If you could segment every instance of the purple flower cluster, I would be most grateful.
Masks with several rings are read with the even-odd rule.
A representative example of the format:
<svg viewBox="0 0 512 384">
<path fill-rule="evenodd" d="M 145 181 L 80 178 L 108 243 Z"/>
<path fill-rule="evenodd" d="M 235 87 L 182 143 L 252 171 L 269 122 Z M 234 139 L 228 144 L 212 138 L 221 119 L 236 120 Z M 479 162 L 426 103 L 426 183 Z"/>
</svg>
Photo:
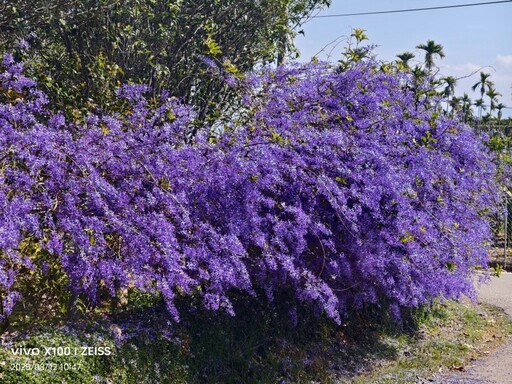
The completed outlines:
<svg viewBox="0 0 512 384">
<path fill-rule="evenodd" d="M 129 111 L 121 115 L 89 116 L 82 122 L 67 123 L 61 114 L 53 115 L 45 110 L 46 98 L 23 73 L 21 65 L 5 55 L 0 80 L 0 289 L 3 299 L 3 315 L 7 315 L 18 298 L 15 280 L 28 271 L 58 263 L 69 277 L 71 289 L 98 302 L 101 289 L 115 295 L 119 288 L 133 288 L 162 294 L 172 318 L 179 320 L 174 298 L 182 295 L 199 297 L 206 308 L 234 313 L 230 292 L 237 291 L 252 295 L 264 293 L 269 300 L 283 290 L 292 292 L 296 300 L 316 306 L 337 323 L 349 309 L 376 303 L 394 309 L 419 305 L 439 296 L 450 298 L 473 293 L 472 274 L 475 266 L 486 267 L 489 226 L 485 215 L 497 193 L 492 162 L 483 145 L 468 126 L 440 114 L 432 100 L 408 89 L 409 73 L 387 73 L 371 60 L 359 62 L 343 73 L 326 64 L 292 65 L 245 77 L 244 112 L 233 117 L 232 123 L 190 140 L 189 133 L 194 122 L 194 109 L 164 97 L 157 107 L 150 107 L 144 96 L 146 86 L 125 86 L 117 94 L 131 105 Z M 29 240 L 52 256 L 38 266 L 20 245 Z"/>
</svg>

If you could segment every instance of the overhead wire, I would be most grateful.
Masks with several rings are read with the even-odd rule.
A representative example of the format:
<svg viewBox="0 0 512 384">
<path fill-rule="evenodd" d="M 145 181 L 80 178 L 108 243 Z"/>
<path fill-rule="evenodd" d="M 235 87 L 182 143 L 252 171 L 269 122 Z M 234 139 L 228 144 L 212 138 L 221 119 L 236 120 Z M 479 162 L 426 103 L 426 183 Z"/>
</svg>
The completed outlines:
<svg viewBox="0 0 512 384">
<path fill-rule="evenodd" d="M 501 4 L 508 3 L 512 3 L 512 0 L 501 0 L 497 1 L 493 1 L 473 3 L 457 4 L 453 5 L 439 6 L 417 8 L 413 8 L 392 10 L 363 12 L 352 13 L 334 14 L 320 15 L 322 14 L 310 15 L 308 20 L 320 18 L 330 18 L 341 17 L 360 16 L 373 15 L 390 14 L 399 13 L 416 12 L 437 10 L 450 9 L 473 7 L 480 6 Z M 504 107 L 504 109 L 512 109 L 512 107 Z"/>
<path fill-rule="evenodd" d="M 371 15 L 388 14 L 397 13 L 414 12 L 435 10 L 448 9 L 461 8 L 478 6 L 491 5 L 506 3 L 511 3 L 512 0 L 499 0 L 501 1 L 496 1 L 473 3 L 460 4 L 454 5 L 440 6 L 417 8 L 402 9 L 394 10 L 376 11 L 366 12 L 350 13 L 338 14 L 316 15 L 310 16 L 310 19 L 322 18 L 343 17 L 356 16 Z"/>
</svg>

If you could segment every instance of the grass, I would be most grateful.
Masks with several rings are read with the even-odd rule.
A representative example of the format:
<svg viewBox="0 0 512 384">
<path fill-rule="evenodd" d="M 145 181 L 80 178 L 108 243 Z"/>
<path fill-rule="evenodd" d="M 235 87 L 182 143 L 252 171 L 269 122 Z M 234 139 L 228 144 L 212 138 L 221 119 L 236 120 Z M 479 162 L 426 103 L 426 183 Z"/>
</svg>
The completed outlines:
<svg viewBox="0 0 512 384">
<path fill-rule="evenodd" d="M 463 303 L 447 302 L 443 304 L 437 304 L 436 313 L 429 317 L 421 326 L 417 334 L 398 337 L 394 336 L 387 336 L 385 343 L 395 344 L 398 352 L 398 357 L 388 362 L 383 366 L 369 373 L 355 379 L 353 383 L 407 383 L 416 382 L 418 377 L 427 378 L 440 371 L 457 370 L 462 370 L 467 363 L 487 353 L 498 346 L 508 336 L 512 334 L 512 323 L 502 311 L 492 306 Z"/>
<path fill-rule="evenodd" d="M 286 310 L 264 303 L 244 302 L 241 297 L 236 317 L 197 310 L 185 313 L 179 325 L 169 323 L 162 307 L 140 306 L 120 313 L 112 320 L 95 319 L 66 326 L 49 325 L 22 329 L 3 337 L 3 346 L 0 350 L 0 383 L 78 383 L 345 383 L 402 383 L 415 382 L 418 377 L 427 378 L 440 370 L 459 369 L 472 359 L 493 348 L 506 336 L 512 334 L 512 326 L 503 313 L 492 307 L 453 302 L 435 303 L 431 308 L 405 312 L 401 328 L 378 312 L 367 311 L 355 313 L 351 321 L 339 327 L 324 319 L 316 317 L 306 309 L 299 309 L 299 323 L 295 327 L 289 322 Z M 15 356 L 9 348 L 13 346 L 30 348 L 99 346 L 111 348 L 113 355 L 73 356 Z M 33 368 L 47 364 L 39 372 Z M 121 335 L 124 342 L 115 341 Z"/>
</svg>

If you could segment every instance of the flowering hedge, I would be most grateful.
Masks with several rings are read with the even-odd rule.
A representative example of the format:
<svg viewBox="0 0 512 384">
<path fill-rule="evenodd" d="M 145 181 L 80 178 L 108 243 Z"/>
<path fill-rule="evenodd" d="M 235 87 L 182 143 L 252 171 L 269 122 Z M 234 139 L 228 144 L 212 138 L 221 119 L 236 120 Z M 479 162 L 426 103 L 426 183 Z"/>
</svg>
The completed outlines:
<svg viewBox="0 0 512 384">
<path fill-rule="evenodd" d="M 402 306 L 417 306 L 440 296 L 451 298 L 473 293 L 472 274 L 475 266 L 487 267 L 486 241 L 490 232 L 486 214 L 498 192 L 493 180 L 495 170 L 483 144 L 465 124 L 441 114 L 434 99 L 428 96 L 428 83 L 418 89 L 409 74 L 383 68 L 370 58 L 342 72 L 327 64 L 291 65 L 244 78 L 243 111 L 233 116 L 232 122 L 189 138 L 195 110 L 164 95 L 156 107 L 143 98 L 147 88 L 141 85 L 122 86 L 118 95 L 129 104 L 129 112 L 113 116 L 89 115 L 84 121 L 67 122 L 61 114 L 52 115 L 45 109 L 46 97 L 23 73 L 22 65 L 5 54 L 0 79 L 0 287 L 2 294 L 2 316 L 7 316 L 20 296 L 16 289 L 16 281 L 32 271 L 45 271 L 51 265 L 62 267 L 69 279 L 70 289 L 97 302 L 105 289 L 114 297 L 120 288 L 133 288 L 161 294 L 172 317 L 177 321 L 176 296 L 197 296 L 208 309 L 234 311 L 229 295 L 234 291 L 271 298 L 286 289 L 298 302 L 310 303 L 338 323 L 349 309 L 376 303 L 397 313 Z"/>
</svg>

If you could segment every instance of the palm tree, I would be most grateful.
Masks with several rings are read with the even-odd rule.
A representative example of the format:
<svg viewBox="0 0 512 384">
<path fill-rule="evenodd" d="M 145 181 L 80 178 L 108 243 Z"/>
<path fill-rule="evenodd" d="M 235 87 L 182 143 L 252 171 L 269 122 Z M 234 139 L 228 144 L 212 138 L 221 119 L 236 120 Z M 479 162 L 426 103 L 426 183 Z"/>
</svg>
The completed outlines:
<svg viewBox="0 0 512 384">
<path fill-rule="evenodd" d="M 443 90 L 444 95 L 447 99 L 447 109 L 448 111 L 448 106 L 450 103 L 450 96 L 454 95 L 455 90 L 455 86 L 457 81 L 453 76 L 448 76 L 442 79 L 446 85 L 444 91 Z"/>
<path fill-rule="evenodd" d="M 427 74 L 424 69 L 417 65 L 412 70 L 413 78 L 417 81 L 423 81 L 425 77 Z"/>
<path fill-rule="evenodd" d="M 480 80 L 472 86 L 472 90 L 475 91 L 479 86 L 480 88 L 481 97 L 482 99 L 487 89 L 487 90 L 491 89 L 494 85 L 493 81 L 488 80 L 491 75 L 487 73 L 481 72 L 480 73 Z"/>
<path fill-rule="evenodd" d="M 479 98 L 481 99 L 477 99 L 474 104 L 479 110 L 479 119 L 481 119 L 482 115 L 482 110 L 486 110 L 486 106 L 485 106 L 483 98 Z"/>
<path fill-rule="evenodd" d="M 455 115 L 461 108 L 461 103 L 462 99 L 458 97 L 453 96 L 451 100 L 450 99 L 449 104 L 451 107 L 451 111 L 452 115 Z"/>
<path fill-rule="evenodd" d="M 415 101 L 417 104 L 422 93 L 418 92 L 422 83 L 423 83 L 425 78 L 427 74 L 421 66 L 417 65 L 415 67 L 411 69 L 411 73 L 413 77 L 412 86 L 408 87 L 414 92 L 415 96 Z"/>
<path fill-rule="evenodd" d="M 497 118 L 498 116 L 498 121 L 500 121 L 502 117 L 502 109 L 506 108 L 506 105 L 502 104 L 504 103 L 500 103 L 495 107 L 498 111 Z"/>
<path fill-rule="evenodd" d="M 409 52 L 405 52 L 396 56 L 400 59 L 400 62 L 405 68 L 409 68 L 409 61 L 415 57 L 415 56 L 413 53 Z"/>
<path fill-rule="evenodd" d="M 439 56 L 442 60 L 445 56 L 443 49 L 443 45 L 437 44 L 432 40 L 428 40 L 426 44 L 421 44 L 416 47 L 418 49 L 425 50 L 425 65 L 429 73 L 434 65 L 434 56 Z"/>
<path fill-rule="evenodd" d="M 466 122 L 471 119 L 472 115 L 472 107 L 471 109 L 472 102 L 467 93 L 464 93 L 464 94 L 461 100 L 462 104 L 462 110 L 464 118 L 465 123 Z"/>
<path fill-rule="evenodd" d="M 491 88 L 487 91 L 486 95 L 489 97 L 490 101 L 490 113 L 496 109 L 496 104 L 498 100 L 497 97 L 502 95 L 493 88 Z"/>
<path fill-rule="evenodd" d="M 480 91 L 481 99 L 483 99 L 485 92 L 490 89 L 494 86 L 493 82 L 488 79 L 492 75 L 482 72 L 480 72 L 480 80 L 472 86 L 472 90 L 475 91 L 479 87 L 480 87 Z M 479 116 L 481 117 L 482 112 L 483 111 L 479 110 Z"/>
<path fill-rule="evenodd" d="M 466 93 L 464 93 L 462 97 L 462 102 L 465 104 L 471 105 L 472 103 L 472 102 L 468 94 Z"/>
</svg>

